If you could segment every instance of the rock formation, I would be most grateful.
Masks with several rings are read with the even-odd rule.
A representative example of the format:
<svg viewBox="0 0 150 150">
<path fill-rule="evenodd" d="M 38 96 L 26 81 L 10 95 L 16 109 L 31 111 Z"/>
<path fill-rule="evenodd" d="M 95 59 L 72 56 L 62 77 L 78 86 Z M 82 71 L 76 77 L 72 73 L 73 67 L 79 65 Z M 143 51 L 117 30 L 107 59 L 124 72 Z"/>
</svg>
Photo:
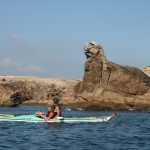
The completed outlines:
<svg viewBox="0 0 150 150">
<path fill-rule="evenodd" d="M 63 104 L 70 102 L 71 99 L 72 101 L 74 94 L 74 87 L 79 81 L 80 80 L 72 79 L 60 79 L 52 78 L 32 77 L 25 77 L 1 76 L 0 79 L 0 106 L 16 106 L 23 103 L 23 104 L 30 105 L 45 105 L 49 104 L 52 105 L 53 101 L 51 100 L 55 97 L 57 97 L 60 99 L 60 103 L 64 103 Z"/>
<path fill-rule="evenodd" d="M 110 61 L 105 57 L 103 49 L 100 45 L 95 42 L 88 42 L 84 47 L 86 57 L 86 61 L 84 69 L 84 75 L 83 80 L 69 79 L 46 78 L 38 77 L 26 77 L 0 76 L 0 106 L 16 106 L 20 104 L 31 105 L 43 105 L 52 104 L 52 98 L 56 97 L 60 98 L 60 101 L 64 106 L 81 107 L 85 108 L 87 110 L 115 110 L 138 109 L 150 109 L 150 77 L 140 70 L 140 69 L 128 66 L 123 66 Z"/>
<path fill-rule="evenodd" d="M 79 82 L 75 87 L 74 91 L 75 97 L 75 101 L 77 102 L 78 101 L 88 109 L 94 108 L 99 110 L 100 109 L 118 110 L 129 109 L 146 109 L 150 108 L 150 77 L 148 76 L 139 69 L 137 68 L 126 66 L 122 66 L 110 61 L 108 61 L 104 54 L 103 48 L 98 44 L 95 42 L 88 42 L 84 47 L 85 54 L 87 59 L 86 60 L 84 72 L 84 76 L 83 81 Z"/>
<path fill-rule="evenodd" d="M 142 71 L 149 76 L 150 76 L 150 66 L 146 66 L 148 67 L 145 67 Z"/>
</svg>

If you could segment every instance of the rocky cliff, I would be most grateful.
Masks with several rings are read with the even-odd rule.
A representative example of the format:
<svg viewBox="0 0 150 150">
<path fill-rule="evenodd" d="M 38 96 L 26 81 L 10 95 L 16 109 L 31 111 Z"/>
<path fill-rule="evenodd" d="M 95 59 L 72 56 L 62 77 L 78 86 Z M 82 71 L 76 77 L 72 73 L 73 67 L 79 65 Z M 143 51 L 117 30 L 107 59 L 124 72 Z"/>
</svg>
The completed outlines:
<svg viewBox="0 0 150 150">
<path fill-rule="evenodd" d="M 74 93 L 74 87 L 80 80 L 73 79 L 69 79 L 49 78 L 37 77 L 9 76 L 0 76 L 0 106 L 16 106 L 20 104 L 33 105 L 48 105 L 48 104 L 52 105 L 53 101 L 51 100 L 55 97 L 61 98 L 60 99 L 60 103 L 66 104 L 67 103 L 71 101 L 73 101 Z"/>
<path fill-rule="evenodd" d="M 76 101 L 80 102 L 86 109 L 103 109 L 111 110 L 138 109 L 149 109 L 150 107 L 150 77 L 143 73 L 140 69 L 128 66 L 123 66 L 110 61 L 105 57 L 103 49 L 100 45 L 95 42 L 88 42 L 84 47 L 85 54 L 87 59 L 86 60 L 84 71 L 84 76 L 83 81 L 80 82 L 76 85 L 74 90 L 75 96 Z"/>
</svg>

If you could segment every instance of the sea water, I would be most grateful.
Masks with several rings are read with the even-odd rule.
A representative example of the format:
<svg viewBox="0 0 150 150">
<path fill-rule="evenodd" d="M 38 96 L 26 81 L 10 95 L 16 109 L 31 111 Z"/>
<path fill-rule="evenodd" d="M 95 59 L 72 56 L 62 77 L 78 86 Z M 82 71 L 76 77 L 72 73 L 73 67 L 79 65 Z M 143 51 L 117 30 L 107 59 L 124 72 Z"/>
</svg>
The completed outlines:
<svg viewBox="0 0 150 150">
<path fill-rule="evenodd" d="M 68 108 L 62 108 L 62 115 L 65 116 L 79 117 L 94 116 L 109 115 L 113 113 L 118 114 L 108 122 L 84 123 L 86 122 L 80 123 L 42 123 L 20 122 L 0 122 L 0 150 L 35 150 L 66 150 L 64 149 L 73 150 L 106 150 L 129 150 L 127 149 L 136 150 L 150 150 L 150 111 L 123 111 L 125 112 L 96 111 L 96 112 L 80 110 L 72 110 Z M 11 114 L 33 114 L 37 111 L 47 111 L 45 107 L 41 106 L 21 106 L 17 108 L 0 108 L 0 113 Z"/>
</svg>

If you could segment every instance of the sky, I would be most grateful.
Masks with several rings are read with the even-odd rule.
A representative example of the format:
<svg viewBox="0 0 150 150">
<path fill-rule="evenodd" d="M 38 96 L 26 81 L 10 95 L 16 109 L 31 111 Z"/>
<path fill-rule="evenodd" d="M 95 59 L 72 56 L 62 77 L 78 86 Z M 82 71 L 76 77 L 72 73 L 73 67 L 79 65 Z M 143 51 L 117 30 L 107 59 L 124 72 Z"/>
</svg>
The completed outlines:
<svg viewBox="0 0 150 150">
<path fill-rule="evenodd" d="M 84 66 L 86 59 L 83 48 L 86 43 L 89 42 L 94 41 L 98 43 L 102 46 L 107 59 L 121 65 L 125 65 L 142 69 L 147 66 L 150 66 L 150 0 L 0 0 L 0 76 L 6 75 L 11 76 L 35 76 L 55 78 L 71 78 L 82 79 L 84 74 Z"/>
</svg>

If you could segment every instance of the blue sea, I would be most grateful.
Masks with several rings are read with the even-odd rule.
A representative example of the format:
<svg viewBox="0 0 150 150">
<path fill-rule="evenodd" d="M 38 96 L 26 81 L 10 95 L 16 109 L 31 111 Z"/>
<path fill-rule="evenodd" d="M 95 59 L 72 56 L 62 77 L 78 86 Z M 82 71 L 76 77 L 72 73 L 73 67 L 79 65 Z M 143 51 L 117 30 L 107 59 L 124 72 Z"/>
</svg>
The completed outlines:
<svg viewBox="0 0 150 150">
<path fill-rule="evenodd" d="M 150 111 L 117 111 L 119 112 L 111 111 L 98 111 L 94 112 L 90 111 L 78 110 L 75 111 L 68 108 L 62 108 L 62 115 L 65 116 L 79 117 L 94 116 L 109 115 L 113 113 L 118 114 L 108 122 L 96 123 L 47 123 L 13 122 L 0 122 L 0 150 L 61 150 L 122 150 L 150 150 Z M 16 114 L 14 115 L 23 114 L 33 114 L 37 111 L 42 111 L 47 112 L 46 108 L 42 106 L 20 106 L 16 108 L 0 108 L 0 113 L 10 114 Z"/>
</svg>

